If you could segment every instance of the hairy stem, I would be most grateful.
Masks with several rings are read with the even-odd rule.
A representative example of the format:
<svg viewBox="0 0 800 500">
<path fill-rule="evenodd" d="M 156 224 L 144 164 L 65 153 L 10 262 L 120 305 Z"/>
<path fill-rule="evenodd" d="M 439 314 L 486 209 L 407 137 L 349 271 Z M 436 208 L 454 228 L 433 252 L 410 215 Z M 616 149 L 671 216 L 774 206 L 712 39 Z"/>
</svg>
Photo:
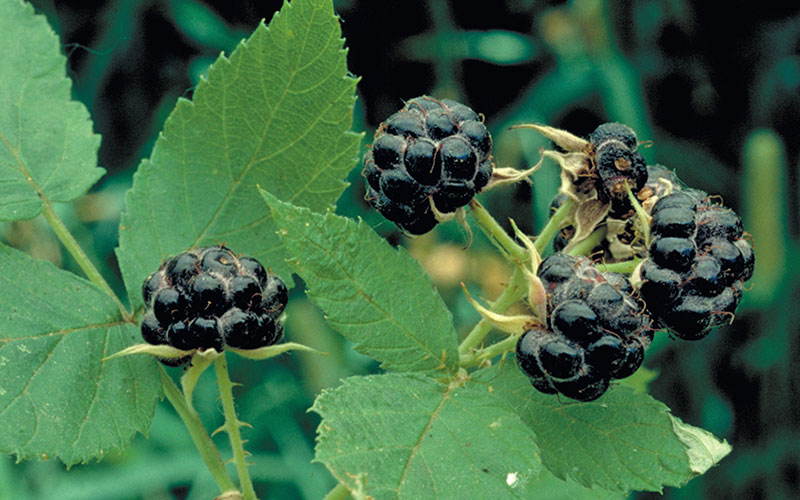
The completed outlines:
<svg viewBox="0 0 800 500">
<path fill-rule="evenodd" d="M 596 248 L 605 238 L 607 234 L 607 227 L 604 225 L 594 230 L 591 234 L 581 241 L 576 244 L 568 253 L 574 256 L 585 256 L 590 254 L 594 248 Z"/>
<path fill-rule="evenodd" d="M 203 426 L 196 412 L 188 406 L 184 396 L 163 368 L 159 365 L 159 371 L 166 396 L 184 423 L 198 451 L 219 488 L 221 493 L 237 489 L 226 471 L 219 452 Z"/>
<path fill-rule="evenodd" d="M 233 385 L 229 376 L 225 352 L 214 360 L 215 371 L 225 418 L 224 429 L 228 435 L 233 453 L 233 461 L 235 465 L 245 500 L 255 500 L 256 497 L 252 482 L 247 469 L 246 454 L 240 432 L 240 427 L 246 424 L 239 421 L 236 414 L 232 389 Z"/>
<path fill-rule="evenodd" d="M 528 258 L 527 250 L 515 242 L 514 240 L 505 230 L 477 200 L 473 199 L 470 205 L 472 209 L 470 213 L 475 219 L 480 229 L 488 238 L 503 254 L 506 258 L 516 264 L 521 262 L 525 262 Z"/>
<path fill-rule="evenodd" d="M 123 305 L 111 288 L 96 268 L 65 225 L 57 215 L 51 203 L 46 198 L 42 197 L 44 208 L 42 214 L 68 252 L 72 255 L 89 280 L 108 294 L 116 304 L 123 318 L 127 322 L 132 322 L 132 315 Z"/>
<path fill-rule="evenodd" d="M 561 228 L 562 223 L 567 219 L 575 202 L 572 198 L 567 198 L 567 200 L 557 209 L 535 240 L 534 245 L 541 255 L 545 248 L 555 235 Z"/>
<path fill-rule="evenodd" d="M 509 283 L 500 295 L 493 303 L 490 310 L 496 313 L 503 313 L 509 309 L 512 305 L 522 299 L 527 291 L 526 283 L 524 274 L 520 268 L 516 267 L 511 276 Z M 492 326 L 490 322 L 485 319 L 481 319 L 469 333 L 462 342 L 459 347 L 459 353 L 462 359 L 480 344 L 485 338 L 491 330 Z"/>
</svg>

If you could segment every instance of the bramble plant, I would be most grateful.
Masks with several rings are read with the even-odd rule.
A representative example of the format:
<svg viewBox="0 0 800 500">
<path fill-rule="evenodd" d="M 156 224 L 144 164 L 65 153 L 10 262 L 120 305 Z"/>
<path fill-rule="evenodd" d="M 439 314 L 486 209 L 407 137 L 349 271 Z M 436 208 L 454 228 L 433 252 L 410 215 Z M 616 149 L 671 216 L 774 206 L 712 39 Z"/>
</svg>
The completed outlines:
<svg viewBox="0 0 800 500">
<path fill-rule="evenodd" d="M 56 458 L 68 465 L 100 458 L 149 430 L 157 400 L 165 395 L 182 419 L 219 490 L 219 498 L 257 498 L 247 463 L 245 423 L 239 420 L 226 359 L 239 355 L 261 364 L 286 351 L 314 349 L 281 339 L 289 280 L 295 272 L 330 325 L 363 353 L 380 362 L 383 373 L 345 378 L 337 388 L 319 393 L 311 410 L 320 416 L 315 457 L 340 482 L 326 498 L 624 498 L 633 490 L 661 491 L 664 486 L 679 486 L 708 470 L 732 450 L 725 441 L 683 422 L 646 393 L 637 373 L 654 335 L 696 340 L 733 318 L 744 286 L 753 273 L 754 255 L 738 216 L 709 194 L 684 186 L 666 166 L 646 165 L 634 130 L 616 122 L 599 126 L 587 139 L 544 125 L 519 125 L 519 134 L 540 133 L 557 145 L 528 171 L 503 167 L 480 115 L 462 103 L 428 96 L 413 98 L 382 124 L 359 162 L 360 134 L 351 131 L 357 80 L 348 73 L 339 23 L 330 0 L 292 0 L 229 55 L 218 57 L 189 100 L 179 99 L 150 155 L 137 169 L 119 228 L 118 260 L 129 303 L 119 299 L 61 220 L 54 204 L 79 199 L 103 174 L 96 157 L 100 141 L 84 106 L 72 100 L 57 37 L 31 6 L 19 0 L 0 0 L 0 107 L 0 219 L 13 222 L 42 215 L 85 274 L 83 278 L 6 246 L 0 248 L 0 450 L 21 459 Z M 461 341 L 457 338 L 452 315 L 418 262 L 380 237 L 368 224 L 332 213 L 351 169 L 363 169 L 368 203 L 410 236 L 426 233 L 440 223 L 461 224 L 470 240 L 473 227 L 484 233 L 507 261 L 511 275 L 501 294 L 487 305 L 468 297 L 482 318 Z M 508 234 L 475 196 L 498 185 L 530 181 L 545 160 L 561 168 L 561 188 L 554 196 L 550 220 L 538 235 Z M 202 372 L 213 364 L 238 481 L 232 480 L 192 398 Z M 504 335 L 491 343 L 492 330 Z"/>
</svg>

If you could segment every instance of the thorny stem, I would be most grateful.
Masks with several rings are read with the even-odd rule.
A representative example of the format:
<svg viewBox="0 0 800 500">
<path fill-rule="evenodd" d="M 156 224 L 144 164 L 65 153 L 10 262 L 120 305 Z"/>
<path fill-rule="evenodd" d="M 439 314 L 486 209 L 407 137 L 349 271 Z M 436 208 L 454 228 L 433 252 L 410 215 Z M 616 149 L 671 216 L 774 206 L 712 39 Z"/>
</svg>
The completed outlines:
<svg viewBox="0 0 800 500">
<path fill-rule="evenodd" d="M 221 493 L 236 490 L 236 487 L 226 471 L 219 452 L 203 426 L 196 412 L 187 405 L 185 397 L 165 371 L 160 365 L 159 371 L 166 396 L 184 423 L 198 451 L 219 488 Z"/>
<path fill-rule="evenodd" d="M 123 318 L 126 322 L 132 322 L 132 315 L 123 305 L 111 288 L 96 268 L 65 225 L 58 216 L 49 200 L 44 197 L 40 197 L 45 205 L 42 214 L 68 252 L 69 252 L 81 268 L 89 280 L 109 295 L 117 306 Z"/>
<path fill-rule="evenodd" d="M 236 414 L 232 390 L 233 386 L 229 376 L 226 358 L 227 354 L 223 353 L 214 360 L 215 369 L 225 420 L 224 429 L 228 435 L 233 453 L 233 461 L 237 470 L 239 480 L 243 493 L 244 500 L 257 500 L 252 482 L 247 469 L 246 454 L 240 432 L 240 427 L 246 424 L 239 421 Z"/>
</svg>

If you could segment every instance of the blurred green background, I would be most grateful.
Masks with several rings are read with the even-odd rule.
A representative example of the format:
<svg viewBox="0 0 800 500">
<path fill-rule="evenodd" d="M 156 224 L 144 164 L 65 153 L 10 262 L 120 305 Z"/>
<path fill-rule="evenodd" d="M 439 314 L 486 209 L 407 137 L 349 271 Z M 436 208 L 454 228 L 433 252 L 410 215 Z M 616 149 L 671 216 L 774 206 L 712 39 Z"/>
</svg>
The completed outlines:
<svg viewBox="0 0 800 500">
<path fill-rule="evenodd" d="M 622 121 L 637 130 L 647 160 L 674 168 L 684 182 L 722 196 L 744 219 L 757 253 L 756 272 L 734 323 L 695 343 L 660 340 L 647 352 L 646 367 L 659 373 L 649 390 L 683 419 L 727 439 L 735 449 L 720 465 L 681 489 L 666 489 L 668 499 L 800 499 L 800 381 L 798 329 L 800 318 L 798 276 L 798 173 L 800 169 L 800 7 L 790 2 L 727 2 L 722 16 L 716 3 L 662 0 L 547 2 L 527 0 L 476 2 L 433 0 L 382 1 L 336 0 L 349 50 L 349 69 L 360 78 L 354 129 L 367 131 L 364 146 L 381 120 L 402 106 L 402 100 L 425 94 L 461 100 L 484 114 L 495 141 L 495 162 L 500 166 L 524 167 L 537 163 L 544 142 L 531 131 L 507 129 L 524 121 L 546 123 L 584 135 L 606 120 Z M 148 156 L 157 134 L 178 97 L 191 97 L 193 87 L 221 50 L 228 53 L 264 19 L 269 20 L 281 1 L 167 0 L 66 1 L 36 0 L 34 4 L 61 36 L 77 98 L 86 104 L 103 139 L 99 162 L 110 174 L 81 202 L 59 208 L 64 219 L 122 295 L 113 252 L 124 194 L 140 158 Z M 265 363 L 231 360 L 232 378 L 244 384 L 237 394 L 242 418 L 256 427 L 245 432 L 259 496 L 274 499 L 320 499 L 335 483 L 323 466 L 311 463 L 318 416 L 306 412 L 317 393 L 349 375 L 375 372 L 378 368 L 327 327 L 318 310 L 303 297 L 302 284 L 292 291 L 286 336 L 332 354 L 327 357 L 296 354 Z M 130 448 L 99 463 L 76 466 L 68 472 L 55 460 L 14 464 L 12 457 L 0 457 L 0 499 L 209 499 L 216 491 L 176 413 L 165 403 L 157 408 L 150 435 L 137 437 Z M 467 235 L 452 222 L 419 239 L 406 240 L 365 205 L 359 167 L 354 165 L 350 187 L 339 202 L 339 213 L 363 217 L 393 244 L 403 244 L 428 268 L 464 332 L 478 319 L 457 286 L 464 280 L 474 295 L 493 298 L 508 271 L 480 236 L 465 253 Z M 548 163 L 535 176 L 533 186 L 522 184 L 482 195 L 482 202 L 501 220 L 511 217 L 530 234 L 539 230 L 558 181 L 556 166 Z M 1 226 L 2 238 L 9 244 L 70 269 L 76 268 L 41 219 Z M 207 373 L 196 393 L 197 405 L 210 430 L 223 422 L 212 379 Z M 225 436 L 215 437 L 225 454 Z M 656 494 L 635 494 L 634 498 L 656 498 Z"/>
</svg>

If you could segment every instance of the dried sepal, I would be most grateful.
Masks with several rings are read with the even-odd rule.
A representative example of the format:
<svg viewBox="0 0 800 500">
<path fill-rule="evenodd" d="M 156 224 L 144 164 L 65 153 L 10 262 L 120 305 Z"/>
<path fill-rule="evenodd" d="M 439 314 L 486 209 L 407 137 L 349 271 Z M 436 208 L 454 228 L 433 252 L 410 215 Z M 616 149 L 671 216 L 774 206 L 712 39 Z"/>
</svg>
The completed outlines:
<svg viewBox="0 0 800 500">
<path fill-rule="evenodd" d="M 608 250 L 611 256 L 614 261 L 622 261 L 630 259 L 636 256 L 636 252 L 635 247 L 638 240 L 627 243 L 620 238 L 620 235 L 626 234 L 627 221 L 618 219 L 608 218 L 606 221 L 607 232 L 606 239 L 608 243 Z"/>
<path fill-rule="evenodd" d="M 193 392 L 199 378 L 203 371 L 210 366 L 214 359 L 220 355 L 215 349 L 209 349 L 201 355 L 200 353 L 192 358 L 192 361 L 181 378 L 181 384 L 184 396 L 188 407 L 194 411 L 193 400 Z"/>
<path fill-rule="evenodd" d="M 527 182 L 531 182 L 529 178 L 532 174 L 536 172 L 542 164 L 543 156 L 538 163 L 526 170 L 519 170 L 509 167 L 495 168 L 487 184 L 482 191 L 485 191 L 501 185 L 513 184 L 523 180 Z"/>
<path fill-rule="evenodd" d="M 473 299 L 467 290 L 463 282 L 461 285 L 467 299 L 481 316 L 484 319 L 496 328 L 511 335 L 520 335 L 532 327 L 542 325 L 541 321 L 536 317 L 531 315 L 505 315 L 494 312 L 486 308 Z"/>
<path fill-rule="evenodd" d="M 570 152 L 578 152 L 589 153 L 592 149 L 592 143 L 567 131 L 544 125 L 532 124 L 521 124 L 510 127 L 511 130 L 516 129 L 527 128 L 535 130 L 563 149 Z"/>
<path fill-rule="evenodd" d="M 610 204 L 603 202 L 596 198 L 583 201 L 575 206 L 575 211 L 571 218 L 575 229 L 575 233 L 573 237 L 563 251 L 568 252 L 578 244 L 592 234 L 599 225 L 604 222 L 610 209 Z"/>
<path fill-rule="evenodd" d="M 135 354 L 147 354 L 158 358 L 169 359 L 178 359 L 196 353 L 196 350 L 192 350 L 186 351 L 178 349 L 168 345 L 154 345 L 144 343 L 133 345 L 102 359 L 103 362 L 117 358 Z"/>
<path fill-rule="evenodd" d="M 238 349 L 230 347 L 226 349 L 245 358 L 256 360 L 262 360 L 271 358 L 293 350 L 311 352 L 323 355 L 327 355 L 327 353 L 322 352 L 308 346 L 301 344 L 292 342 L 288 342 L 275 345 L 263 347 L 255 349 Z"/>
</svg>

